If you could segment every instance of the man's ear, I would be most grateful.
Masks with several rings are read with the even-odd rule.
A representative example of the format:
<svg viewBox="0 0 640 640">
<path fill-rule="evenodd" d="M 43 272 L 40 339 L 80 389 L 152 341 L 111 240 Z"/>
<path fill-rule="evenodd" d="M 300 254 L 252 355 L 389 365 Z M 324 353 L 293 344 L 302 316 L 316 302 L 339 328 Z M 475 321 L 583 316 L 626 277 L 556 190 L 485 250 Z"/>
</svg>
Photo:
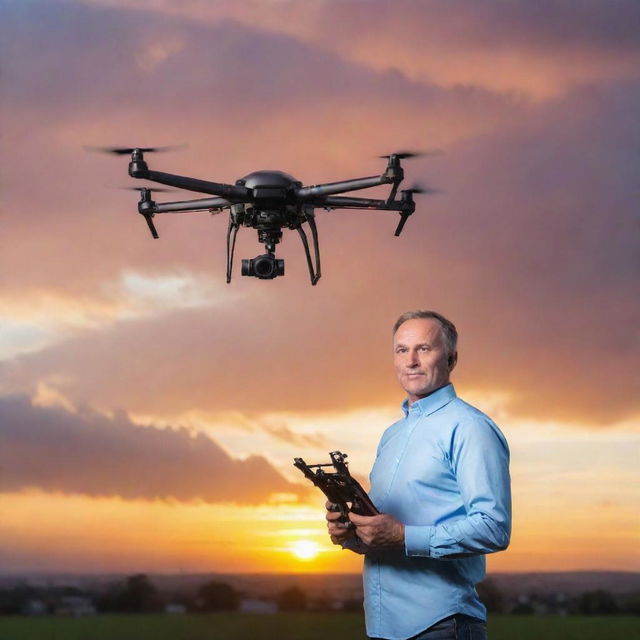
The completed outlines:
<svg viewBox="0 0 640 640">
<path fill-rule="evenodd" d="M 451 371 L 453 370 L 457 363 L 458 356 L 457 351 L 448 356 L 448 370 Z"/>
</svg>

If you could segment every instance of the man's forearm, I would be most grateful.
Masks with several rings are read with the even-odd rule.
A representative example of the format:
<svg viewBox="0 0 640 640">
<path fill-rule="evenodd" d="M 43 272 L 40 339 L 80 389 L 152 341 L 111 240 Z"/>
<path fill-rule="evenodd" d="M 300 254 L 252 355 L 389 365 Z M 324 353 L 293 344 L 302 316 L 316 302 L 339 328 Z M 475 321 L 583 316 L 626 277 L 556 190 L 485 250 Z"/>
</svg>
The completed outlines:
<svg viewBox="0 0 640 640">
<path fill-rule="evenodd" d="M 458 520 L 438 525 L 405 525 L 405 548 L 408 556 L 420 556 L 447 559 L 491 553 L 503 550 L 508 546 L 510 538 L 510 530 L 508 522 L 501 522 L 483 513 L 475 513 Z"/>
</svg>

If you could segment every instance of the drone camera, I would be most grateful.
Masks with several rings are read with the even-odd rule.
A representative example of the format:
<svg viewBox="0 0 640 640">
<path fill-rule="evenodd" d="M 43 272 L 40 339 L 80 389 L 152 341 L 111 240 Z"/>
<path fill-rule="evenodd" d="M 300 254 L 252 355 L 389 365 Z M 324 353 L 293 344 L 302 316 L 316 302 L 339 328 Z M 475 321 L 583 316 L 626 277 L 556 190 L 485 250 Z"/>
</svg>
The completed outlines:
<svg viewBox="0 0 640 640">
<path fill-rule="evenodd" d="M 260 279 L 271 279 L 284 275 L 284 260 L 276 258 L 273 254 L 267 253 L 256 257 L 252 259 L 242 259 L 242 275 L 256 277 Z"/>
</svg>

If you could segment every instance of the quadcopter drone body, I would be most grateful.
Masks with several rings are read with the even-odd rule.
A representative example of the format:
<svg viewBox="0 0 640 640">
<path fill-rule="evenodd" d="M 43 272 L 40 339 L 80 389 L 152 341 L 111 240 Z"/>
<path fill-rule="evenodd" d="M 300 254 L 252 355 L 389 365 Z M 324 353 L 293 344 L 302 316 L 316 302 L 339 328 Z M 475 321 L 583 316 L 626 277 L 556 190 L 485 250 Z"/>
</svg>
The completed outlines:
<svg viewBox="0 0 640 640">
<path fill-rule="evenodd" d="M 398 188 L 405 175 L 399 161 L 417 154 L 409 152 L 400 152 L 383 157 L 388 158 L 387 169 L 380 175 L 306 187 L 292 176 L 280 171 L 255 171 L 240 179 L 233 185 L 213 182 L 150 170 L 144 157 L 145 153 L 161 150 L 152 148 L 110 148 L 101 150 L 121 155 L 130 154 L 129 175 L 134 178 L 147 180 L 169 186 L 214 196 L 203 199 L 158 203 L 152 199 L 152 188 L 140 188 L 139 212 L 145 219 L 154 238 L 159 238 L 153 220 L 156 214 L 201 211 L 219 213 L 226 208 L 230 211 L 227 235 L 227 284 L 231 278 L 236 236 L 241 226 L 257 229 L 259 242 L 264 244 L 267 253 L 242 261 L 242 275 L 271 279 L 284 275 L 284 260 L 275 258 L 276 246 L 282 238 L 283 229 L 297 230 L 303 243 L 311 282 L 314 286 L 321 276 L 318 234 L 315 219 L 315 209 L 362 209 L 398 212 L 401 216 L 394 235 L 399 236 L 407 219 L 415 210 L 414 193 L 423 193 L 424 189 L 414 188 L 401 191 L 401 199 L 395 200 Z M 337 194 L 378 186 L 390 183 L 392 187 L 387 200 L 346 197 Z M 313 259 L 304 226 L 305 222 L 310 231 L 313 247 Z"/>
</svg>

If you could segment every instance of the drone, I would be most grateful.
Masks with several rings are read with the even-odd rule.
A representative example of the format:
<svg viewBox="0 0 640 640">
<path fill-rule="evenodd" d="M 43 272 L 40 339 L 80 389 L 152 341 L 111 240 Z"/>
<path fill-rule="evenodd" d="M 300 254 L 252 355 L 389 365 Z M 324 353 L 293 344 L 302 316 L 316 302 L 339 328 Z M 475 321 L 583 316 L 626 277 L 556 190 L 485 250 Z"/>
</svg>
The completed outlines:
<svg viewBox="0 0 640 640">
<path fill-rule="evenodd" d="M 237 232 L 241 226 L 257 229 L 258 241 L 264 245 L 266 253 L 242 261 L 242 275 L 265 279 L 273 279 L 284 274 L 284 260 L 275 257 L 276 246 L 281 240 L 284 229 L 297 230 L 304 248 L 311 284 L 316 285 L 321 276 L 319 241 L 314 209 L 355 209 L 397 212 L 401 216 L 394 234 L 399 237 L 407 220 L 415 211 L 414 193 L 434 193 L 430 190 L 416 187 L 400 191 L 400 198 L 396 199 L 399 187 L 404 178 L 401 160 L 414 157 L 421 154 L 405 151 L 382 156 L 388 160 L 386 170 L 380 175 L 309 186 L 305 186 L 289 174 L 274 170 L 255 171 L 238 180 L 232 185 L 150 170 L 144 154 L 167 150 L 172 147 L 140 147 L 134 148 L 112 147 L 91 149 L 118 155 L 130 155 L 128 170 L 129 176 L 215 197 L 191 200 L 159 203 L 152 198 L 153 191 L 167 191 L 156 187 L 133 187 L 140 192 L 138 211 L 144 218 L 154 239 L 159 238 L 153 219 L 157 214 L 207 211 L 213 214 L 229 209 L 229 218 L 226 240 L 226 282 L 231 281 Z M 387 184 L 391 185 L 391 190 L 386 200 L 340 196 L 340 194 Z M 310 232 L 313 246 L 313 260 L 306 230 L 305 223 Z"/>
</svg>

